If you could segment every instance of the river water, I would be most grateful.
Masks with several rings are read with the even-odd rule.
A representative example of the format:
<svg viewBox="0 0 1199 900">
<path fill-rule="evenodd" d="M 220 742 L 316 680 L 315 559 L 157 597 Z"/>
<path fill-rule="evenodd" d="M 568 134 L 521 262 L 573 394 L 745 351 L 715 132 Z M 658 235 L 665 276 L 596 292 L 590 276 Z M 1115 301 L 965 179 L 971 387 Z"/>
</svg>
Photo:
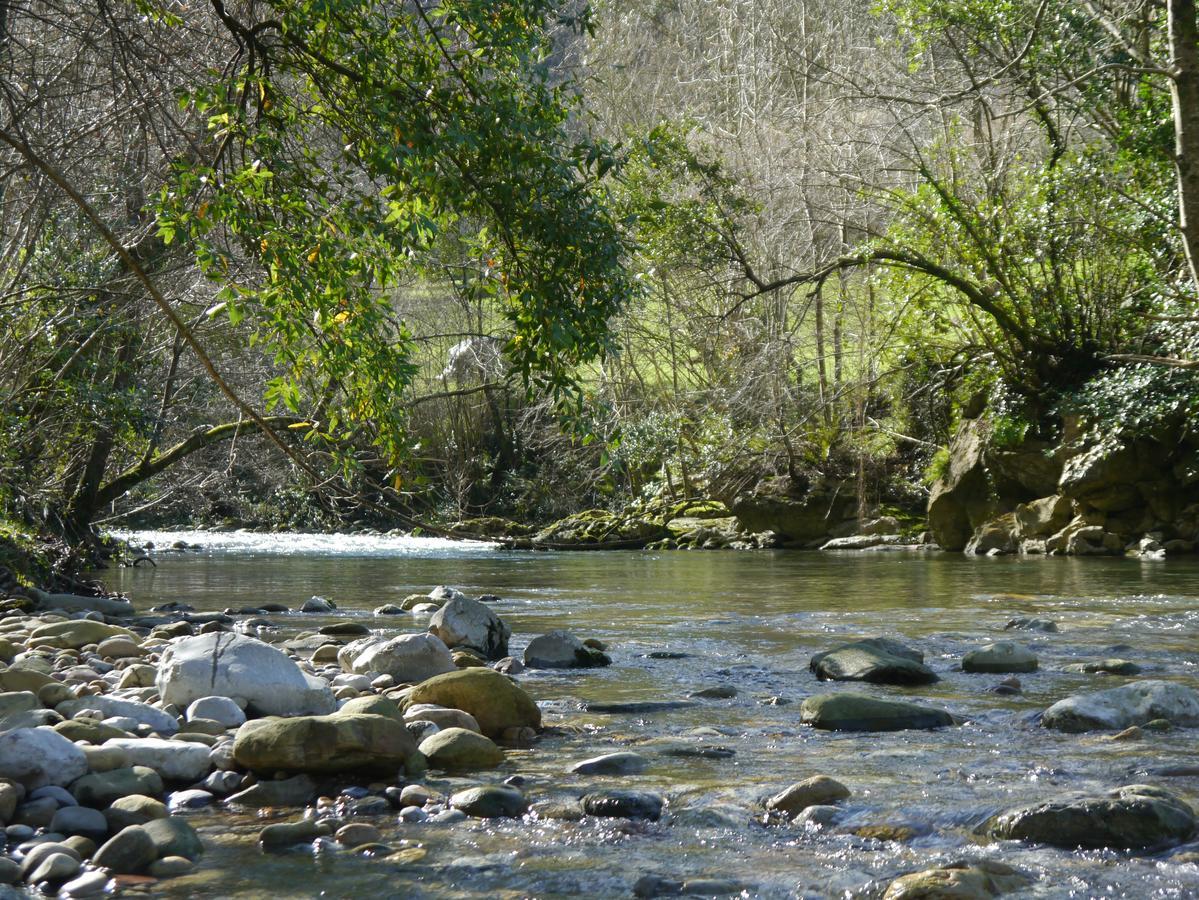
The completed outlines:
<svg viewBox="0 0 1199 900">
<path fill-rule="evenodd" d="M 157 554 L 158 567 L 106 571 L 107 585 L 129 595 L 139 609 L 178 600 L 207 611 L 279 601 L 295 608 L 314 593 L 337 601 L 338 616 L 272 615 L 280 640 L 331 621 L 360 620 L 389 634 L 425 629 L 423 616 L 371 618 L 372 608 L 442 584 L 502 597 L 494 608 L 513 628 L 512 653 L 517 656 L 531 637 L 557 627 L 606 642 L 614 665 L 602 670 L 524 673 L 520 679 L 554 729 L 531 750 L 511 752 L 503 769 L 474 778 L 431 778 L 444 791 L 523 774 L 529 800 L 577 797 L 597 787 L 633 787 L 666 795 L 669 813 L 657 824 L 623 828 L 618 820 L 469 822 L 446 826 L 399 824 L 394 816 L 372 820 L 390 841 L 427 848 L 425 859 L 406 867 L 328 849 L 264 857 L 253 844 L 263 819 L 207 813 L 193 816 L 209 850 L 195 874 L 154 886 L 155 895 L 207 897 L 628 897 L 639 876 L 734 879 L 748 896 L 823 898 L 863 896 L 899 874 L 962 858 L 992 858 L 1019 867 L 1038 879 L 1022 897 L 1199 897 L 1199 853 L 1075 852 L 978 841 L 972 828 L 1000 809 L 1072 791 L 1148 782 L 1172 789 L 1199 805 L 1199 778 L 1155 775 L 1163 767 L 1198 763 L 1194 728 L 1147 734 L 1141 742 L 1111 742 L 1106 734 L 1068 735 L 1039 728 L 1035 715 L 1068 694 L 1125 684 L 1130 678 L 1069 672 L 1068 664 L 1116 656 L 1132 660 L 1149 676 L 1199 685 L 1199 564 L 1191 561 L 1043 558 L 979 558 L 908 551 L 823 554 L 779 551 L 532 553 L 430 539 L 354 536 L 139 533 L 162 547 L 179 538 L 204 546 L 201 552 Z M 943 680 L 924 688 L 864 687 L 881 696 L 928 701 L 968 720 L 958 728 L 875 734 L 824 733 L 799 725 L 799 701 L 832 688 L 808 673 L 808 657 L 847 639 L 892 636 L 922 651 Z M 853 791 L 835 828 L 760 824 L 763 799 L 816 773 L 833 776 Z M 1040 671 L 1021 676 L 1023 695 L 1001 696 L 988 692 L 1003 676 L 962 673 L 957 664 L 966 650 L 999 639 L 1021 640 L 1039 654 Z M 584 711 L 587 702 L 682 700 L 693 690 L 730 685 L 737 696 L 664 712 L 614 716 Z M 564 774 L 578 760 L 615 750 L 635 750 L 653 760 L 645 774 L 593 778 Z M 685 744 L 731 748 L 729 758 L 679 758 L 660 751 Z M 1002 630 L 1017 615 L 1057 621 L 1056 635 Z M 847 833 L 860 825 L 907 826 L 903 841 L 882 841 Z M 649 658 L 655 650 L 686 654 L 678 659 Z"/>
</svg>

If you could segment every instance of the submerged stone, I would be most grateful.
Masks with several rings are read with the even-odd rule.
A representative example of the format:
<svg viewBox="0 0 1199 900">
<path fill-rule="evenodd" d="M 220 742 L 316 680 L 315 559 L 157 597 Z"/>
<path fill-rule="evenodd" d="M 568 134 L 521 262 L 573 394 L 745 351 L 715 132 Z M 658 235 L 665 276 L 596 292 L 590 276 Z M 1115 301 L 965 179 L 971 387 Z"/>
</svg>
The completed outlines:
<svg viewBox="0 0 1199 900">
<path fill-rule="evenodd" d="M 946 711 L 901 701 L 885 700 L 855 693 L 842 692 L 809 697 L 801 705 L 801 722 L 819 729 L 845 731 L 887 731 L 940 728 L 954 724 L 953 717 Z"/>
</svg>

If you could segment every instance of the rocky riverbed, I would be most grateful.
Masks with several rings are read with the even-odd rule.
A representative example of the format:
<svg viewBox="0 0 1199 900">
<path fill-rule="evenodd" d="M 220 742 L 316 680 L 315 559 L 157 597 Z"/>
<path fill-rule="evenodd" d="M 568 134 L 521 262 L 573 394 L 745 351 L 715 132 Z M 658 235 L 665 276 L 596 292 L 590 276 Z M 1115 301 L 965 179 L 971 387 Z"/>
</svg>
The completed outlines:
<svg viewBox="0 0 1199 900">
<path fill-rule="evenodd" d="M 806 672 L 778 673 L 790 690 L 769 695 L 779 676 L 741 664 L 679 691 L 665 672 L 692 672 L 688 652 L 612 642 L 570 632 L 584 617 L 560 616 L 543 632 L 523 633 L 508 623 L 516 609 L 502 597 L 438 588 L 362 610 L 320 599 L 198 612 L 176 605 L 144 611 L 45 596 L 39 609 L 13 602 L 0 622 L 0 810 L 9 838 L 0 878 L 20 888 L 80 897 L 111 890 L 228 897 L 232 863 L 258 885 L 279 884 L 277 895 L 309 896 L 331 871 L 348 893 L 401 878 L 420 896 L 473 896 L 514 894 L 828 896 L 1062 896 L 1059 871 L 1166 879 L 1160 896 L 1186 896 L 1197 887 L 1194 805 L 1199 769 L 1187 760 L 1199 711 L 1188 659 L 1128 648 L 1098 655 L 1076 622 L 1013 615 L 952 639 L 912 639 L 896 631 L 832 630 L 804 657 Z M 1071 753 L 1112 760 L 1104 776 L 1069 777 Z M 779 878 L 812 853 L 826 869 L 806 884 Z M 592 682 L 624 686 L 580 707 L 563 701 Z M 628 860 L 602 880 L 586 872 L 588 854 Z M 913 804 L 910 785 L 919 772 L 928 785 L 924 804 Z M 727 853 L 739 845 L 754 866 L 728 866 Z M 981 801 L 961 806 L 962 785 L 977 784 Z"/>
</svg>

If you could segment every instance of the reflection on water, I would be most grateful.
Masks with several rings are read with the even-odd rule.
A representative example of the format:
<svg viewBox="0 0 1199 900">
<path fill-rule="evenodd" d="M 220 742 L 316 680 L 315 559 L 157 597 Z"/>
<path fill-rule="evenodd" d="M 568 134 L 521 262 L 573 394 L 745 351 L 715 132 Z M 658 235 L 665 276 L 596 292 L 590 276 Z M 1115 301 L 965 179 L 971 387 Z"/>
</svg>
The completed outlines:
<svg viewBox="0 0 1199 900">
<path fill-rule="evenodd" d="M 408 869 L 330 851 L 264 858 L 251 845 L 259 820 L 197 815 L 210 851 L 198 873 L 155 888 L 173 896 L 330 896 L 504 897 L 627 896 L 640 874 L 739 879 L 751 896 L 839 897 L 899 873 L 964 856 L 991 855 L 1041 876 L 1028 896 L 1199 897 L 1199 866 L 1181 859 L 976 844 L 971 827 L 1004 806 L 1070 791 L 1152 780 L 1199 802 L 1199 778 L 1147 775 L 1163 765 L 1194 762 L 1194 729 L 1149 735 L 1142 742 L 1114 743 L 1102 735 L 1063 735 L 1038 728 L 1035 714 L 1071 692 L 1115 686 L 1130 679 L 1066 672 L 1068 664 L 1117 654 L 1143 666 L 1146 677 L 1178 679 L 1194 686 L 1199 659 L 1199 566 L 1193 562 L 1074 559 L 983 559 L 911 553 L 514 553 L 425 539 L 329 536 L 161 534 L 149 537 L 162 547 L 179 538 L 205 546 L 200 553 L 159 553 L 157 567 L 105 572 L 110 587 L 127 592 L 140 609 L 174 599 L 208 610 L 278 601 L 295 607 L 315 593 L 337 601 L 341 618 L 369 617 L 371 608 L 444 583 L 473 594 L 498 593 L 497 610 L 513 628 L 514 655 L 536 634 L 560 627 L 609 643 L 613 667 L 576 674 L 529 673 L 521 679 L 556 729 L 530 753 L 514 753 L 492 781 L 520 772 L 531 800 L 576 797 L 598 785 L 634 786 L 666 794 L 671 814 L 659 825 L 626 829 L 611 821 L 470 823 L 444 828 L 374 820 L 389 841 L 417 841 L 431 852 Z M 799 726 L 798 702 L 826 689 L 807 672 L 808 656 L 843 639 L 881 634 L 899 637 L 921 650 L 943 681 L 928 688 L 866 688 L 879 695 L 931 700 L 970 720 L 961 729 L 871 735 L 828 734 Z M 903 843 L 865 839 L 838 831 L 754 824 L 761 799 L 813 773 L 832 775 L 851 787 L 847 825 L 907 825 L 915 836 Z M 1024 694 L 1006 698 L 987 691 L 1003 676 L 970 675 L 955 668 L 963 652 L 990 640 L 1014 637 L 1002 627 L 1015 615 L 1058 621 L 1060 634 L 1018 634 L 1040 656 L 1041 671 L 1023 676 Z M 586 701 L 681 699 L 699 687 L 735 687 L 737 696 L 667 712 L 620 716 L 585 712 Z M 617 749 L 636 749 L 654 763 L 643 775 L 604 779 L 563 774 L 578 759 Z M 681 743 L 719 745 L 736 750 L 732 759 L 681 759 L 661 752 Z M 273 615 L 281 638 L 331 620 L 327 616 Z M 424 618 L 370 619 L 387 631 L 424 630 Z M 687 655 L 680 659 L 648 659 L 648 652 L 666 649 Z M 471 781 L 433 779 L 447 789 Z"/>
</svg>

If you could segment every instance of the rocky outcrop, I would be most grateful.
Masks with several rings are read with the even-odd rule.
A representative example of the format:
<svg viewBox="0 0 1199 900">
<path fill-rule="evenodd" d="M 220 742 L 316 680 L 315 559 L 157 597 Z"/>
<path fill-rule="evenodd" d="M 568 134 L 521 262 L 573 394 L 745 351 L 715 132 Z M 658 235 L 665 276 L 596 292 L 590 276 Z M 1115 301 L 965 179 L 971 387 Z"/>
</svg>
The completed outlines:
<svg viewBox="0 0 1199 900">
<path fill-rule="evenodd" d="M 853 485 L 826 479 L 808 481 L 780 476 L 761 480 L 753 489 L 734 498 L 729 506 L 742 531 L 754 533 L 771 532 L 779 537 L 784 546 L 805 546 L 817 540 L 832 537 L 839 526 L 856 521 L 857 493 Z"/>
<path fill-rule="evenodd" d="M 1192 463 L 1199 450 L 1184 426 L 1164 427 L 1152 437 L 1131 438 L 1121 443 L 1087 434 L 1081 421 L 1066 418 L 1057 446 L 1029 438 L 1012 447 L 997 447 L 986 418 L 964 419 L 950 445 L 948 465 L 932 487 L 929 505 L 929 528 L 942 548 L 975 554 L 1028 553 L 1159 556 L 1193 552 L 1199 539 L 1199 468 Z"/>
</svg>

